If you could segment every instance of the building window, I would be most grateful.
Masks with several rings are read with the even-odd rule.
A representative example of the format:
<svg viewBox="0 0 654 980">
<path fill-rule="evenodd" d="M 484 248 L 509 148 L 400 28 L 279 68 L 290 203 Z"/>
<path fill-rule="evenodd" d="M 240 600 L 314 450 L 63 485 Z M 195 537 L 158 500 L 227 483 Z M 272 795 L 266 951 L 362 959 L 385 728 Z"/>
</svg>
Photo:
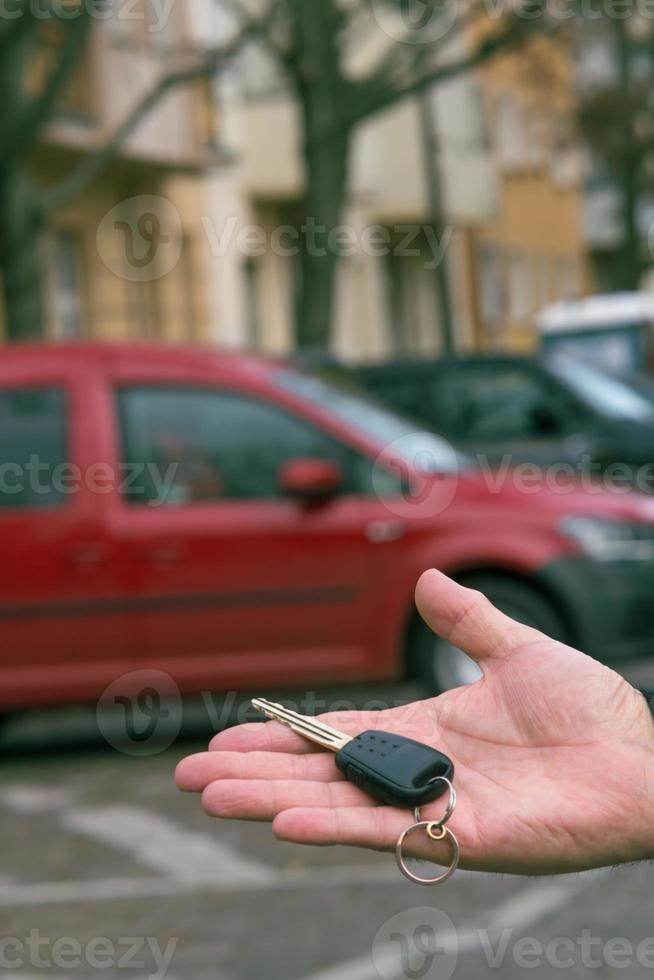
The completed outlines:
<svg viewBox="0 0 654 980">
<path fill-rule="evenodd" d="M 539 255 L 536 259 L 536 294 L 539 307 L 543 307 L 549 303 L 552 296 L 550 261 L 549 257 L 545 255 Z"/>
<path fill-rule="evenodd" d="M 405 258 L 397 256 L 392 248 L 386 255 L 386 278 L 389 302 L 391 337 L 392 335 L 395 352 L 399 354 L 410 354 L 418 348 L 415 295 L 411 290 L 408 275 L 408 270 Z"/>
<path fill-rule="evenodd" d="M 522 252 L 513 252 L 509 259 L 508 277 L 509 295 L 509 318 L 515 322 L 521 322 L 526 320 L 533 314 L 535 305 L 534 296 L 534 279 L 532 266 L 529 255 Z"/>
<path fill-rule="evenodd" d="M 245 305 L 247 336 L 247 345 L 256 349 L 261 345 L 259 305 L 258 274 L 258 264 L 255 258 L 247 258 L 243 263 L 243 279 L 245 295 Z"/>
<path fill-rule="evenodd" d="M 578 298 L 582 292 L 581 270 L 578 262 L 574 256 L 559 258 L 555 260 L 556 290 L 558 299 L 563 300 L 569 300 Z"/>
<path fill-rule="evenodd" d="M 502 319 L 504 314 L 505 302 L 501 255 L 496 247 L 489 245 L 485 245 L 481 248 L 479 261 L 480 271 L 480 301 L 482 320 L 489 327 L 496 327 Z"/>
<path fill-rule="evenodd" d="M 55 232 L 52 240 L 50 260 L 51 272 L 51 306 L 54 337 L 62 340 L 79 338 L 83 333 L 82 316 L 80 262 L 80 244 L 78 235 L 72 230 L 60 230 Z"/>
<path fill-rule="evenodd" d="M 522 168 L 527 160 L 527 150 L 526 115 L 524 109 L 517 101 L 510 97 L 504 96 L 499 100 L 496 116 L 496 145 L 500 165 L 507 169 L 515 169 Z"/>
</svg>

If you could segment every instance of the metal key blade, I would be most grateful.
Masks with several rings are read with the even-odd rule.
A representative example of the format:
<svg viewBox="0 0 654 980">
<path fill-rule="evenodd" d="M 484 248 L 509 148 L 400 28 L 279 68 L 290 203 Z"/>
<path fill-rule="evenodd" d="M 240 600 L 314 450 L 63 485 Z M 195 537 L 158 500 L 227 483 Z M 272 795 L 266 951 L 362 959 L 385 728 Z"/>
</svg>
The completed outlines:
<svg viewBox="0 0 654 980">
<path fill-rule="evenodd" d="M 305 738 L 327 749 L 338 752 L 351 741 L 351 737 L 311 717 L 302 715 L 277 703 L 271 702 L 262 698 L 256 698 L 251 701 L 252 706 L 270 719 L 280 721 Z"/>
</svg>

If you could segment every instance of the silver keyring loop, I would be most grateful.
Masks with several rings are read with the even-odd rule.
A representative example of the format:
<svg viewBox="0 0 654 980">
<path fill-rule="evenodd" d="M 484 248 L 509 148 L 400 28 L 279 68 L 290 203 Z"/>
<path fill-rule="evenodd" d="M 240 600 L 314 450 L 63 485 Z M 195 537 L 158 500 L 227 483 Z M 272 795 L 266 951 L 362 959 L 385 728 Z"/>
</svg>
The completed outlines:
<svg viewBox="0 0 654 980">
<path fill-rule="evenodd" d="M 442 828 L 449 821 L 453 814 L 457 801 L 457 795 L 455 787 L 449 779 L 445 777 L 434 777 L 429 783 L 441 782 L 445 783 L 449 793 L 448 804 L 444 815 L 438 820 L 430 821 L 432 827 Z M 416 823 L 420 823 L 422 820 L 420 812 L 420 806 L 414 808 L 414 818 Z"/>
<path fill-rule="evenodd" d="M 427 886 L 433 886 L 444 882 L 450 878 L 458 868 L 460 857 L 460 848 L 457 838 L 449 828 L 442 826 L 443 838 L 448 840 L 452 848 L 452 860 L 448 868 L 439 875 L 433 878 L 426 878 L 418 875 L 409 869 L 403 854 L 403 846 L 406 839 L 410 834 L 419 829 L 423 829 L 427 832 L 437 822 L 431 821 L 419 821 L 405 829 L 399 836 L 395 849 L 397 865 L 404 876 L 415 883 Z"/>
</svg>

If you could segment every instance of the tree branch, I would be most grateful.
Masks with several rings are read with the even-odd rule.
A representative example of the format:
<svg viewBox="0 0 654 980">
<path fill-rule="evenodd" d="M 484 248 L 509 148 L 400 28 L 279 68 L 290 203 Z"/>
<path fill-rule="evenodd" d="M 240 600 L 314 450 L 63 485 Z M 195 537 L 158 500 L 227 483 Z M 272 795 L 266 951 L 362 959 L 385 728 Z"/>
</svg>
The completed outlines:
<svg viewBox="0 0 654 980">
<path fill-rule="evenodd" d="M 272 7 L 262 20 L 253 22 L 223 47 L 205 53 L 198 63 L 188 68 L 171 72 L 159 79 L 138 103 L 106 143 L 85 157 L 79 166 L 63 181 L 44 195 L 44 208 L 48 211 L 53 211 L 65 206 L 87 188 L 116 159 L 125 143 L 145 118 L 168 93 L 177 88 L 214 76 L 227 66 L 238 54 L 247 42 L 265 32 L 269 21 L 273 17 L 276 8 Z"/>
<path fill-rule="evenodd" d="M 102 4 L 105 0 L 87 0 L 79 6 L 78 14 L 65 25 L 66 33 L 56 63 L 43 85 L 40 92 L 26 103 L 13 122 L 11 130 L 7 135 L 3 155 L 4 160 L 14 160 L 27 152 L 31 147 L 40 128 L 51 117 L 58 100 L 71 78 L 88 38 L 95 8 Z M 51 20 L 59 21 L 56 17 Z"/>
<path fill-rule="evenodd" d="M 543 36 L 548 30 L 554 30 L 555 26 L 544 29 L 542 22 L 537 25 L 530 19 L 523 19 L 516 13 L 503 28 L 484 38 L 470 54 L 443 64 L 436 65 L 399 84 L 386 84 L 379 78 L 374 85 L 368 79 L 358 84 L 360 94 L 346 110 L 343 121 L 344 128 L 350 128 L 407 97 L 418 94 L 434 85 L 470 71 L 499 54 L 505 53 L 524 43 L 526 37 L 537 33 Z"/>
<path fill-rule="evenodd" d="M 5 17 L 4 19 L 0 18 L 0 56 L 3 56 L 9 47 L 20 42 L 25 35 L 34 30 L 37 23 L 35 19 L 28 3 L 23 3 L 22 7 L 17 10 L 16 14 L 13 18 Z"/>
</svg>

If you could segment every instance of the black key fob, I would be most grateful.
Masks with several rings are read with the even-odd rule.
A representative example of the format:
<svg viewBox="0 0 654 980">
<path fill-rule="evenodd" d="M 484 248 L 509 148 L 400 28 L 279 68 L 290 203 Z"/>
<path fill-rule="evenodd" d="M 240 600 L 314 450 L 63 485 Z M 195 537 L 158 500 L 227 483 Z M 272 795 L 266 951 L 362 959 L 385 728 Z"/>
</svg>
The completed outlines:
<svg viewBox="0 0 654 980">
<path fill-rule="evenodd" d="M 386 732 L 376 731 L 366 731 L 350 740 L 335 756 L 336 765 L 349 781 L 374 798 L 387 805 L 412 809 L 437 799 L 447 791 L 447 785 L 438 778 L 443 776 L 452 782 L 454 774 L 454 766 L 451 760 L 442 753 L 422 743 Z"/>
</svg>

